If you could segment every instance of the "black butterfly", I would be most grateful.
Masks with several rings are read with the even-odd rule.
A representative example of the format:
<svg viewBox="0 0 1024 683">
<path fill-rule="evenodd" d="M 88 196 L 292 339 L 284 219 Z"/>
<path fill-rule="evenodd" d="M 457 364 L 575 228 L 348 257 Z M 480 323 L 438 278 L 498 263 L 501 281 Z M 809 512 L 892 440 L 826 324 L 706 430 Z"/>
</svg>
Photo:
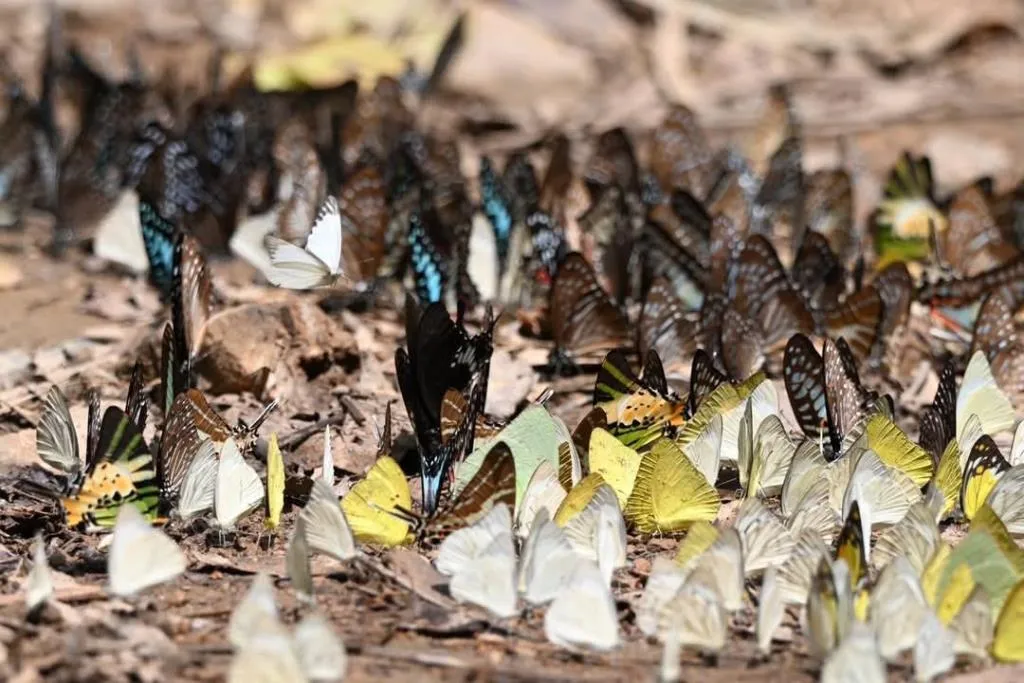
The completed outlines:
<svg viewBox="0 0 1024 683">
<path fill-rule="evenodd" d="M 441 408 L 446 392 L 452 388 L 470 396 L 470 432 L 485 403 L 490 360 L 493 349 L 493 317 L 489 316 L 481 332 L 471 337 L 459 321 L 453 322 L 443 304 L 430 304 L 421 314 L 414 300 L 407 296 L 406 309 L 407 349 L 398 348 L 395 355 L 396 373 L 407 411 L 415 429 L 419 449 L 423 481 L 424 507 L 429 513 L 435 509 L 441 484 L 455 455 L 451 449 L 444 450 L 441 438 Z M 452 439 L 464 443 L 465 439 Z"/>
<path fill-rule="evenodd" d="M 489 158 L 485 156 L 480 159 L 479 179 L 481 199 L 481 209 L 489 221 L 495 234 L 499 269 L 502 273 L 506 267 L 514 219 L 512 202 L 505 184 L 498 176 L 493 167 Z"/>
<path fill-rule="evenodd" d="M 922 409 L 919 426 L 919 443 L 932 457 L 937 464 L 948 444 L 955 437 L 956 423 L 957 374 L 955 358 L 949 358 L 944 365 L 939 376 L 939 382 L 933 402 Z"/>
<path fill-rule="evenodd" d="M 710 355 L 702 349 L 698 349 L 694 354 L 690 374 L 690 387 L 687 399 L 686 412 L 687 419 L 693 416 L 699 408 L 704 399 L 724 383 L 728 381 L 727 377 L 716 368 Z"/>
<path fill-rule="evenodd" d="M 783 368 L 784 384 L 799 425 L 807 436 L 818 440 L 827 429 L 829 439 L 825 453 L 827 459 L 835 459 L 842 454 L 849 438 L 878 408 L 878 396 L 861 385 L 853 353 L 842 338 L 835 340 L 825 339 L 823 353 L 819 355 L 810 340 L 802 335 L 794 335 L 787 344 Z"/>
<path fill-rule="evenodd" d="M 131 162 L 131 150 L 137 126 L 149 119 L 165 118 L 163 109 L 152 105 L 146 89 L 136 82 L 112 83 L 100 74 L 75 50 L 69 50 L 66 73 L 71 97 L 79 102 L 82 119 L 78 134 L 60 165 L 60 177 L 57 201 L 58 211 L 54 246 L 59 248 L 68 244 L 76 233 L 91 227 L 112 209 L 124 187 Z"/>
</svg>

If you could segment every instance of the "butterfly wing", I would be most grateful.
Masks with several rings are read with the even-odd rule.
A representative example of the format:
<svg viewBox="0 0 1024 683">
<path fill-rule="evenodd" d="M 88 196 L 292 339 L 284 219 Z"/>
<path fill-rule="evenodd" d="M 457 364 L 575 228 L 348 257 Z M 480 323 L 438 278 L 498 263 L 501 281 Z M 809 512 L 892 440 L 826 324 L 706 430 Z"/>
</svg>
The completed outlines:
<svg viewBox="0 0 1024 683">
<path fill-rule="evenodd" d="M 65 397 L 58 387 L 54 386 L 48 392 L 43 403 L 43 412 L 38 425 L 36 442 L 38 455 L 48 465 L 67 475 L 69 488 L 74 488 L 79 484 L 82 474 L 82 463 L 80 459 L 77 435 Z"/>
<path fill-rule="evenodd" d="M 272 267 L 267 277 L 275 286 L 301 290 L 325 286 L 333 282 L 334 278 L 329 266 L 313 253 L 272 235 L 266 235 L 265 242 L 270 256 Z"/>
</svg>

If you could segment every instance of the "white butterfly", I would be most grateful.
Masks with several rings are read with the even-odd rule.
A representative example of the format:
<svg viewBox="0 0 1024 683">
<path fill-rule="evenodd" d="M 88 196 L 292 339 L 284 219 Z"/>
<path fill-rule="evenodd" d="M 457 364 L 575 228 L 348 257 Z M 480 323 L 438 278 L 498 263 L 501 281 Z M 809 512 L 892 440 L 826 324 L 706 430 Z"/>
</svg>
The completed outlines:
<svg viewBox="0 0 1024 683">
<path fill-rule="evenodd" d="M 285 288 L 302 290 L 333 285 L 342 275 L 342 240 L 343 234 L 341 217 L 337 201 L 334 197 L 328 197 L 319 209 L 312 229 L 303 249 L 274 235 L 268 235 L 265 242 L 272 265 L 268 278 L 274 285 Z"/>
<path fill-rule="evenodd" d="M 330 488 L 334 486 L 334 474 L 335 463 L 332 450 L 330 425 L 326 425 L 324 433 L 324 446 L 322 460 L 322 478 Z"/>
<path fill-rule="evenodd" d="M 263 634 L 276 627 L 280 627 L 275 599 L 273 583 L 269 575 L 261 573 L 254 578 L 247 593 L 232 612 L 228 627 L 228 639 L 232 646 L 240 650 L 245 649 Z"/>
<path fill-rule="evenodd" d="M 324 480 L 315 480 L 307 504 L 300 514 L 299 519 L 303 521 L 307 540 L 311 551 L 320 552 L 340 561 L 348 560 L 357 554 L 353 534 L 341 508 L 337 496 Z"/>
<path fill-rule="evenodd" d="M 217 522 L 221 527 L 230 528 L 243 516 L 259 506 L 264 497 L 264 486 L 258 474 L 244 459 L 234 439 L 229 438 L 223 446 L 218 467 L 214 505 Z"/>
<path fill-rule="evenodd" d="M 581 556 L 572 549 L 561 528 L 552 521 L 546 509 L 542 509 L 534 518 L 529 536 L 523 546 L 518 578 L 518 588 L 527 602 L 536 605 L 544 604 L 556 598 L 569 582 L 576 570 L 578 564 L 585 561 Z"/>
<path fill-rule="evenodd" d="M 691 574 L 691 578 L 687 580 L 672 599 L 665 604 L 659 616 L 658 633 L 662 639 L 678 638 L 680 645 L 694 647 L 707 652 L 718 652 L 725 646 L 728 627 L 728 614 L 716 590 L 703 581 Z"/>
<path fill-rule="evenodd" d="M 94 231 L 93 248 L 94 254 L 104 260 L 121 265 L 136 273 L 146 273 L 149 266 L 139 218 L 139 196 L 134 190 L 126 190 L 121 192 L 114 207 L 105 215 Z"/>
<path fill-rule="evenodd" d="M 915 570 L 905 557 L 897 556 L 882 571 L 870 597 L 870 621 L 880 645 L 880 655 L 890 661 L 896 660 L 902 652 L 914 646 L 922 622 L 929 610 Z"/>
<path fill-rule="evenodd" d="M 286 557 L 286 565 L 289 578 L 296 593 L 302 602 L 312 602 L 314 593 L 313 588 L 312 576 L 309 558 L 309 546 L 307 540 L 305 528 L 305 521 L 300 517 L 297 521 L 288 545 Z"/>
<path fill-rule="evenodd" d="M 1014 428 L 1015 412 L 1010 400 L 997 384 L 985 355 L 979 350 L 973 354 L 965 371 L 956 402 L 956 435 L 958 442 L 962 439 L 967 419 L 973 414 L 981 419 L 983 433 L 992 435 Z"/>
<path fill-rule="evenodd" d="M 925 501 L 920 501 L 909 508 L 903 519 L 884 531 L 879 537 L 871 554 L 871 561 L 875 568 L 881 570 L 897 557 L 905 557 L 918 575 L 923 571 L 940 543 L 940 533 L 935 521 L 935 516 Z"/>
<path fill-rule="evenodd" d="M 820 679 L 821 683 L 884 683 L 886 679 L 885 665 L 880 656 L 874 633 L 863 623 L 855 621 L 851 631 L 828 657 L 822 668 Z"/>
<path fill-rule="evenodd" d="M 601 484 L 585 507 L 565 524 L 563 528 L 567 539 L 576 552 L 586 558 L 596 562 L 609 585 L 614 570 L 624 566 L 626 561 L 626 537 L 625 524 L 615 491 L 607 484 Z"/>
<path fill-rule="evenodd" d="M 655 558 L 645 588 L 643 595 L 636 609 L 636 624 L 645 635 L 654 636 L 658 634 L 659 620 L 664 608 L 675 596 L 683 585 L 689 572 L 683 569 L 670 558 L 660 556 Z"/>
<path fill-rule="evenodd" d="M 45 548 L 45 543 L 41 534 L 35 537 L 32 547 L 33 562 L 32 568 L 27 578 L 25 590 L 26 606 L 30 612 L 51 598 L 54 592 L 54 588 Z"/>
<path fill-rule="evenodd" d="M 217 455 L 216 444 L 211 440 L 207 439 L 202 442 L 183 479 L 177 506 L 177 514 L 183 520 L 187 520 L 214 507 L 219 461 Z"/>
<path fill-rule="evenodd" d="M 450 534 L 441 545 L 435 564 L 440 572 L 452 576 L 449 589 L 455 600 L 478 605 L 503 618 L 514 616 L 516 612 L 515 551 L 511 531 L 511 513 L 504 503 L 495 506 L 483 517 L 472 525 Z"/>
<path fill-rule="evenodd" d="M 551 642 L 562 647 L 583 647 L 599 650 L 609 650 L 619 646 L 618 620 L 615 603 L 607 583 L 596 563 L 584 560 L 578 567 L 567 588 L 561 592 L 547 610 L 544 620 L 545 637 Z"/>
<path fill-rule="evenodd" d="M 66 398 L 58 387 L 53 386 L 46 395 L 43 405 L 43 412 L 37 428 L 36 444 L 39 457 L 48 465 L 67 475 L 69 486 L 72 487 L 80 481 L 83 475 L 76 430 L 70 414 Z"/>
<path fill-rule="evenodd" d="M 915 677 L 917 681 L 930 681 L 946 673 L 954 666 L 956 657 L 955 648 L 955 634 L 943 624 L 935 614 L 929 610 L 922 621 L 914 648 L 914 665 Z"/>
<path fill-rule="evenodd" d="M 770 654 L 773 635 L 782 620 L 785 610 L 782 591 L 777 580 L 778 571 L 776 566 L 771 566 L 764 572 L 762 585 L 758 598 L 758 608 L 756 626 L 756 634 L 759 650 L 764 654 Z"/>
<path fill-rule="evenodd" d="M 743 550 L 744 573 L 748 575 L 773 566 L 781 565 L 789 557 L 795 542 L 793 536 L 772 511 L 767 508 L 756 498 L 747 498 L 741 505 L 734 526 L 740 537 Z"/>
<path fill-rule="evenodd" d="M 113 595 L 129 597 L 146 588 L 169 581 L 184 572 L 187 564 L 184 554 L 171 538 L 161 531 L 152 527 L 133 504 L 125 504 L 119 512 L 114 528 L 108 556 L 109 587 Z"/>
<path fill-rule="evenodd" d="M 558 479 L 557 473 L 551 462 L 546 460 L 541 462 L 531 477 L 519 506 L 516 522 L 516 535 L 520 538 L 528 538 L 537 516 L 542 511 L 546 511 L 548 519 L 552 517 L 555 513 L 567 494 Z"/>
<path fill-rule="evenodd" d="M 517 595 L 515 577 L 515 555 L 511 532 L 509 531 L 497 536 L 462 570 L 453 576 L 449 585 L 450 594 L 458 601 L 479 605 L 500 618 L 508 618 L 517 615 Z"/>
<path fill-rule="evenodd" d="M 347 654 L 343 643 L 325 619 L 317 613 L 311 613 L 302 619 L 296 627 L 293 637 L 294 649 L 304 673 L 310 681 L 339 681 L 343 679 L 347 668 Z"/>
</svg>

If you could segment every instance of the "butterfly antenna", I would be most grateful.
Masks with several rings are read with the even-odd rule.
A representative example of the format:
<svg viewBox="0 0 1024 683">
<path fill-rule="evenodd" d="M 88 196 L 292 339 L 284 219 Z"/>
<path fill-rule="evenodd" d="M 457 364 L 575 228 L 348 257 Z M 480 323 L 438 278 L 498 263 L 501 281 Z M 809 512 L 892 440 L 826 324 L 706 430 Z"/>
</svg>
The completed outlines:
<svg viewBox="0 0 1024 683">
<path fill-rule="evenodd" d="M 269 416 L 272 411 L 276 409 L 279 404 L 279 399 L 274 399 L 262 409 L 261 413 L 257 417 L 252 424 L 246 427 L 245 430 L 247 433 L 252 435 L 256 434 L 264 422 Z"/>
</svg>

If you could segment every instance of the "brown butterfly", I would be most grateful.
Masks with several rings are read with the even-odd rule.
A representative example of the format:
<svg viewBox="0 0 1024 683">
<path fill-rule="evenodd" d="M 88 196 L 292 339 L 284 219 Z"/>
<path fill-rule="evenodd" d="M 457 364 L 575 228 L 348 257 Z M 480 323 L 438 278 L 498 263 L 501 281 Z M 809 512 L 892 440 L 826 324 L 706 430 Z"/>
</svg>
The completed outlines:
<svg viewBox="0 0 1024 683">
<path fill-rule="evenodd" d="M 631 345 L 631 333 L 627 317 L 611 300 L 606 292 L 602 289 L 592 268 L 578 251 L 567 255 L 560 264 L 553 280 L 549 297 L 549 313 L 554 340 L 558 350 L 581 355 Z"/>
</svg>

